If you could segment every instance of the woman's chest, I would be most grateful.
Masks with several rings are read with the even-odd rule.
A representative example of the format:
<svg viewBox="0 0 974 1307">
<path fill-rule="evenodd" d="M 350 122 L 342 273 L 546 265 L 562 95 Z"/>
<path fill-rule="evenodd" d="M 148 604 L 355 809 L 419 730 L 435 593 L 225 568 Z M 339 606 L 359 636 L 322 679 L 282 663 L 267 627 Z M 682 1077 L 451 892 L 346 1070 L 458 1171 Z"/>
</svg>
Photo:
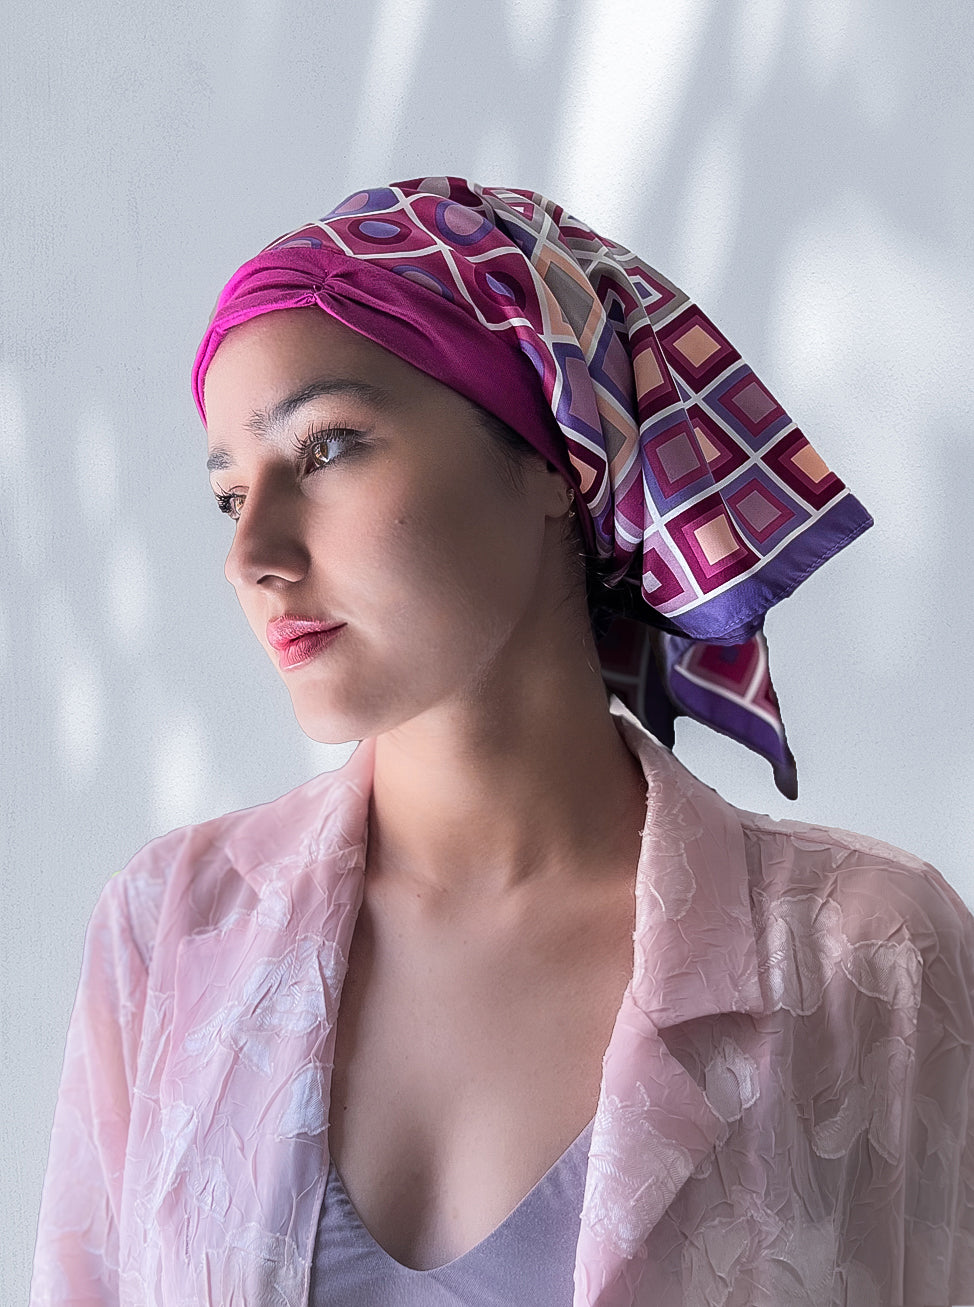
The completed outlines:
<svg viewBox="0 0 974 1307">
<path fill-rule="evenodd" d="M 632 968 L 633 896 L 628 890 L 603 901 L 595 920 L 554 907 L 515 937 L 476 921 L 443 923 L 440 930 L 394 928 L 363 906 L 353 939 L 339 1011 L 330 1105 L 329 1151 L 359 1217 L 380 1246 L 405 1265 L 424 1269 L 454 1260 L 490 1234 L 537 1184 L 593 1117 L 597 1105 L 604 1055 Z"/>
</svg>

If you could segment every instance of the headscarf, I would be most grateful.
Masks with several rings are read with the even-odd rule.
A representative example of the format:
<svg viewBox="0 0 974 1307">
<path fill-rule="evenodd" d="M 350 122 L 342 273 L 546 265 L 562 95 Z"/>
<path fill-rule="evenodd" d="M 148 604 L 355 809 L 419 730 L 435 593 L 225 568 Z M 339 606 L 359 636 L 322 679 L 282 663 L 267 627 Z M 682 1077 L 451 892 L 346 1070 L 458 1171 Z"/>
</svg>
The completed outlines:
<svg viewBox="0 0 974 1307">
<path fill-rule="evenodd" d="M 604 682 L 665 745 L 674 747 L 674 717 L 687 714 L 769 759 L 779 791 L 797 798 L 797 774 L 769 671 L 763 616 L 825 561 L 872 525 L 872 519 L 727 339 L 682 290 L 623 246 L 604 238 L 549 199 L 530 191 L 483 186 L 454 177 L 426 177 L 355 193 L 322 218 L 284 234 L 239 268 L 223 289 L 195 359 L 192 390 L 205 425 L 203 386 L 207 368 L 227 331 L 262 312 L 313 305 L 497 415 L 556 467 L 573 488 L 586 548 L 607 575 L 590 607 Z"/>
</svg>

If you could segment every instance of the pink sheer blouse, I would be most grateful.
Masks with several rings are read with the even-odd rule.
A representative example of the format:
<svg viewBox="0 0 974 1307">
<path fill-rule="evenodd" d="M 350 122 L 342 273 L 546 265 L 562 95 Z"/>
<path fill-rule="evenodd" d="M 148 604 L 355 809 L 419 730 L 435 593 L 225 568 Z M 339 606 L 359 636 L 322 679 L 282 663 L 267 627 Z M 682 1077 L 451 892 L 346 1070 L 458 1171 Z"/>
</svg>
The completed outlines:
<svg viewBox="0 0 974 1307">
<path fill-rule="evenodd" d="M 694 777 L 613 697 L 612 719 L 647 776 L 647 814 L 637 872 L 633 970 L 605 1055 L 574 1242 L 572 1307 L 876 1307 L 974 1304 L 974 918 L 937 870 L 904 852 L 860 835 L 743 812 Z M 363 883 L 373 746 L 367 739 L 339 772 L 321 774 L 272 802 L 171 832 L 148 843 L 104 888 L 87 929 L 81 978 L 69 1030 L 38 1225 L 30 1307 L 307 1307 L 329 1163 L 327 1126 L 336 1016 Z"/>
</svg>

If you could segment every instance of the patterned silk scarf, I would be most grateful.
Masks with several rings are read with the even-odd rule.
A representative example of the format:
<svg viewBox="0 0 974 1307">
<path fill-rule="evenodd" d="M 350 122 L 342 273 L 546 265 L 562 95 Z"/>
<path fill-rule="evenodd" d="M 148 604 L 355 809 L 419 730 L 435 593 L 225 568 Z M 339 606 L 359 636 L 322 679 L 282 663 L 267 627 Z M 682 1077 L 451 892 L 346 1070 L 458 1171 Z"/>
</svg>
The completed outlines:
<svg viewBox="0 0 974 1307">
<path fill-rule="evenodd" d="M 797 775 L 769 672 L 763 616 L 822 563 L 872 525 L 872 519 L 719 330 L 681 290 L 623 246 L 605 239 L 550 200 L 532 192 L 482 186 L 453 177 L 428 177 L 354 194 L 325 216 L 281 237 L 238 270 L 223 289 L 195 360 L 193 392 L 204 424 L 203 383 L 207 367 L 227 331 L 258 313 L 313 304 L 477 402 L 516 429 L 573 484 L 587 549 L 608 571 L 590 606 L 604 681 L 663 743 L 674 746 L 674 718 L 683 713 L 745 744 L 770 760 L 779 791 L 797 798 Z"/>
</svg>

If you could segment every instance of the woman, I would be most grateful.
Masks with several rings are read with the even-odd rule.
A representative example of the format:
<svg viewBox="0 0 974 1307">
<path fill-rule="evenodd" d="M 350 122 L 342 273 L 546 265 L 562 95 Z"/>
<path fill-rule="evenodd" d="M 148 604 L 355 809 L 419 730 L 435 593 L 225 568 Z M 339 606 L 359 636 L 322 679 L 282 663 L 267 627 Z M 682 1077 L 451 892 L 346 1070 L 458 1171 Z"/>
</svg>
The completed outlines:
<svg viewBox="0 0 974 1307">
<path fill-rule="evenodd" d="M 216 1304 L 857 1304 L 974 1302 L 974 1149 L 971 1137 L 974 919 L 935 869 L 876 840 L 741 812 L 691 775 L 670 754 L 674 713 L 687 711 L 768 756 L 782 791 L 797 792 L 760 632 L 764 612 L 871 521 L 713 324 L 672 283 L 541 196 L 428 177 L 360 194 L 249 260 L 225 286 L 193 367 L 217 504 L 236 522 L 225 569 L 251 625 L 285 680 L 301 727 L 319 742 L 361 741 L 346 765 L 267 803 L 154 839 L 106 887 L 89 924 L 42 1202 L 31 1303 Z"/>
</svg>

